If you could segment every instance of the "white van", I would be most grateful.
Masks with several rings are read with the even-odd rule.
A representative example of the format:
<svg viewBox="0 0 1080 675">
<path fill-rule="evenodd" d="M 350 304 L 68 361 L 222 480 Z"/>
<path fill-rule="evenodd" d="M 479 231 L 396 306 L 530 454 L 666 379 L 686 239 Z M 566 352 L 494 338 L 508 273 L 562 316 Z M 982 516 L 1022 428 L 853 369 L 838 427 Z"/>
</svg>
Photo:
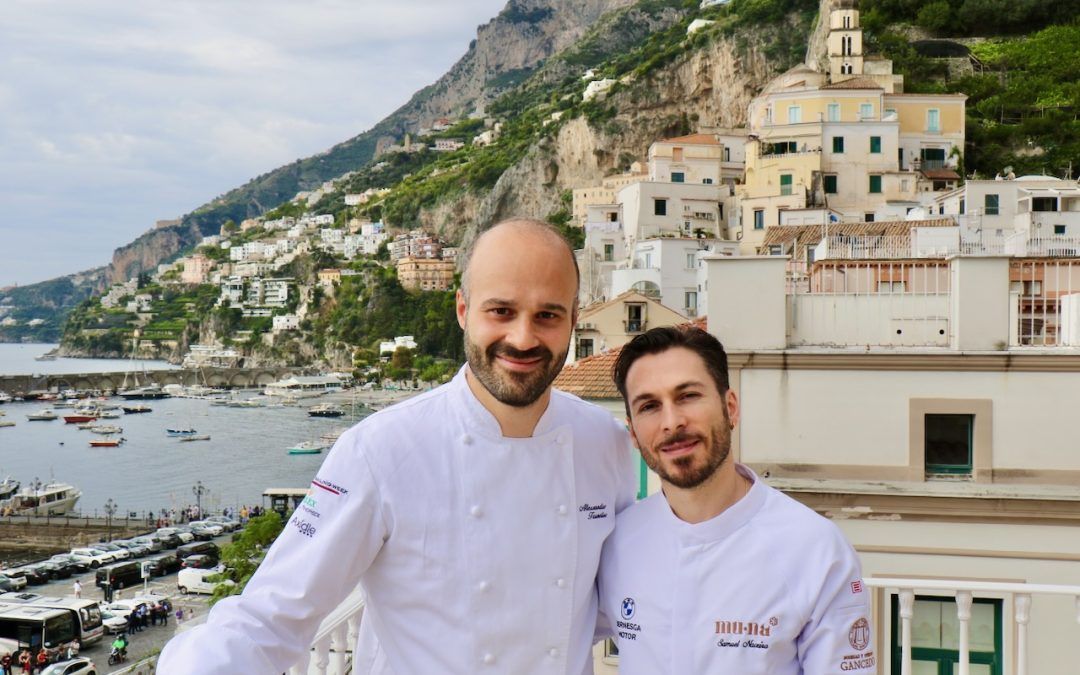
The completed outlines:
<svg viewBox="0 0 1080 675">
<path fill-rule="evenodd" d="M 236 583 L 227 579 L 223 582 L 213 582 L 207 581 L 208 578 L 222 572 L 222 567 L 208 569 L 192 568 L 184 568 L 179 571 L 177 579 L 178 590 L 182 593 L 197 593 L 212 594 L 217 583 L 234 584 Z"/>
</svg>

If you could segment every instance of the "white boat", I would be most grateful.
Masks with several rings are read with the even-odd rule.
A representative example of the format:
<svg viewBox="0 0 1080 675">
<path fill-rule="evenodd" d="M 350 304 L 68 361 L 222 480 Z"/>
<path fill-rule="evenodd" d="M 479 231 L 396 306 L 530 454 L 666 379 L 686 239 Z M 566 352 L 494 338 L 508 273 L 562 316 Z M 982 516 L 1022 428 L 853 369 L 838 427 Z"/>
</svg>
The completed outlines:
<svg viewBox="0 0 1080 675">
<path fill-rule="evenodd" d="M 0 404 L 7 403 L 12 401 L 12 397 L 8 394 L 6 392 L 0 391 Z"/>
<path fill-rule="evenodd" d="M 211 440 L 211 436 L 206 434 L 202 434 L 200 435 L 189 435 L 180 437 L 179 440 L 182 442 L 209 441 Z"/>
<path fill-rule="evenodd" d="M 18 490 L 20 486 L 20 482 L 12 477 L 8 476 L 0 483 L 0 502 L 11 498 Z"/>
<path fill-rule="evenodd" d="M 12 421 L 4 420 L 0 420 L 0 428 L 8 427 L 12 427 L 16 425 L 16 423 Z"/>
<path fill-rule="evenodd" d="M 123 428 L 113 425 L 101 425 L 99 426 L 95 426 L 90 429 L 91 433 L 104 434 L 118 434 L 123 432 Z"/>
<path fill-rule="evenodd" d="M 27 414 L 28 421 L 50 421 L 58 419 L 58 415 L 51 409 L 44 409 L 34 413 Z"/>
<path fill-rule="evenodd" d="M 43 485 L 40 480 L 16 492 L 4 505 L 9 507 L 13 513 L 20 515 L 62 515 L 72 510 L 74 506 L 82 494 L 81 490 L 69 484 L 53 482 Z"/>
<path fill-rule="evenodd" d="M 287 449 L 288 454 L 292 455 L 309 454 L 320 454 L 327 446 L 327 444 L 321 441 L 305 441 L 292 446 Z"/>
</svg>

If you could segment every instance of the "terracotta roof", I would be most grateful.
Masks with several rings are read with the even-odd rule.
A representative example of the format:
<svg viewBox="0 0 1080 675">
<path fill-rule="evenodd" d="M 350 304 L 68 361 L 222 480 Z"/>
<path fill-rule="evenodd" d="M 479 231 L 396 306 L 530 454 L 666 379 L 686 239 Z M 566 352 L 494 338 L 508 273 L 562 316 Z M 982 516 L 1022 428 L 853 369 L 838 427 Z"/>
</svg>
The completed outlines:
<svg viewBox="0 0 1080 675">
<path fill-rule="evenodd" d="M 620 395 L 615 386 L 612 373 L 615 362 L 621 350 L 621 346 L 580 360 L 564 367 L 554 381 L 553 386 L 558 389 L 588 399 L 620 399 Z"/>
<path fill-rule="evenodd" d="M 854 236 L 908 236 L 914 227 L 954 227 L 957 223 L 951 218 L 936 218 L 921 220 L 829 223 L 827 233 L 831 236 L 839 235 Z M 770 245 L 784 244 L 786 251 L 791 243 L 800 247 L 806 245 L 815 245 L 820 242 L 824 234 L 825 226 L 819 225 L 779 226 L 771 226 L 766 229 L 765 237 L 759 248 L 759 252 L 765 252 Z"/>
<path fill-rule="evenodd" d="M 711 145 L 719 145 L 720 143 L 714 135 L 710 134 L 700 134 L 700 133 L 665 139 L 661 142 L 670 143 L 698 144 Z"/>
<path fill-rule="evenodd" d="M 926 178 L 933 180 L 959 180 L 960 178 L 959 174 L 955 171 L 951 169 L 924 169 L 920 171 Z"/>
<path fill-rule="evenodd" d="M 847 89 L 864 90 L 868 89 L 875 90 L 883 90 L 883 87 L 871 79 L 860 77 L 855 78 L 833 83 L 819 87 L 823 90 L 838 90 Z"/>
</svg>

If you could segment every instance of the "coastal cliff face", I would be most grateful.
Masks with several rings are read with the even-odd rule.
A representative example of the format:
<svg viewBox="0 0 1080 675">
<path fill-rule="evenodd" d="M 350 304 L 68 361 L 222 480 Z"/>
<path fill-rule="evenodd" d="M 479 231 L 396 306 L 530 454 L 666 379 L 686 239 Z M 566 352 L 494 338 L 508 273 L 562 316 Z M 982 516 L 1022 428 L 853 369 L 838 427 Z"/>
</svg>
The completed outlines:
<svg viewBox="0 0 1080 675">
<path fill-rule="evenodd" d="M 151 230 L 145 233 L 129 244 L 115 249 L 112 260 L 107 268 L 108 284 L 121 283 L 143 272 L 155 269 L 159 263 L 163 262 L 198 242 L 202 235 L 197 228 L 187 224 Z"/>
</svg>

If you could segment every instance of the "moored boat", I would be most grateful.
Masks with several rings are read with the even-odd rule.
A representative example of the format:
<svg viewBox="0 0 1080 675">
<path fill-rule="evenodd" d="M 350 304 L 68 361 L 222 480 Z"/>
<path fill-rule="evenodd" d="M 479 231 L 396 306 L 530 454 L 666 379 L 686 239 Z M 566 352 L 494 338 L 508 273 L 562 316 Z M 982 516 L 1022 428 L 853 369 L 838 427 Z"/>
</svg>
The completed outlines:
<svg viewBox="0 0 1080 675">
<path fill-rule="evenodd" d="M 122 409 L 125 414 L 134 414 L 147 413 L 152 412 L 152 408 L 143 404 L 138 404 L 131 406 L 123 406 Z"/>
<path fill-rule="evenodd" d="M 89 430 L 93 433 L 105 435 L 123 433 L 123 428 L 113 425 L 100 425 L 92 428 Z"/>
<path fill-rule="evenodd" d="M 189 436 L 197 434 L 197 430 L 188 426 L 187 428 L 167 428 L 166 432 L 168 436 Z"/>
<path fill-rule="evenodd" d="M 207 434 L 202 434 L 200 435 L 192 435 L 180 437 L 179 440 L 183 442 L 208 441 L 211 440 L 211 436 Z"/>
<path fill-rule="evenodd" d="M 305 441 L 288 448 L 287 453 L 291 455 L 314 454 L 320 454 L 327 446 L 324 442 L 318 441 Z"/>
<path fill-rule="evenodd" d="M 145 386 L 123 389 L 117 392 L 118 396 L 126 400 L 149 399 L 160 399 L 169 397 L 168 392 L 164 391 L 162 387 L 156 384 L 150 384 Z"/>
<path fill-rule="evenodd" d="M 89 443 L 90 447 L 117 447 L 125 440 L 122 438 L 118 439 L 108 438 L 103 439 L 90 440 Z"/>
<path fill-rule="evenodd" d="M 63 515 L 72 509 L 82 494 L 81 490 L 69 484 L 54 482 L 43 484 L 38 480 L 32 484 L 23 488 L 13 495 L 4 505 L 10 508 L 12 513 L 19 515 Z"/>
<path fill-rule="evenodd" d="M 0 420 L 0 428 L 8 427 L 12 427 L 16 425 L 16 423 L 12 421 L 6 420 Z"/>
<path fill-rule="evenodd" d="M 307 414 L 313 417 L 319 417 L 334 418 L 343 416 L 346 412 L 339 407 L 332 404 L 327 404 L 323 403 L 312 407 L 308 409 Z"/>
<path fill-rule="evenodd" d="M 58 419 L 58 415 L 51 409 L 44 409 L 34 413 L 27 414 L 28 421 L 52 421 Z"/>
</svg>

